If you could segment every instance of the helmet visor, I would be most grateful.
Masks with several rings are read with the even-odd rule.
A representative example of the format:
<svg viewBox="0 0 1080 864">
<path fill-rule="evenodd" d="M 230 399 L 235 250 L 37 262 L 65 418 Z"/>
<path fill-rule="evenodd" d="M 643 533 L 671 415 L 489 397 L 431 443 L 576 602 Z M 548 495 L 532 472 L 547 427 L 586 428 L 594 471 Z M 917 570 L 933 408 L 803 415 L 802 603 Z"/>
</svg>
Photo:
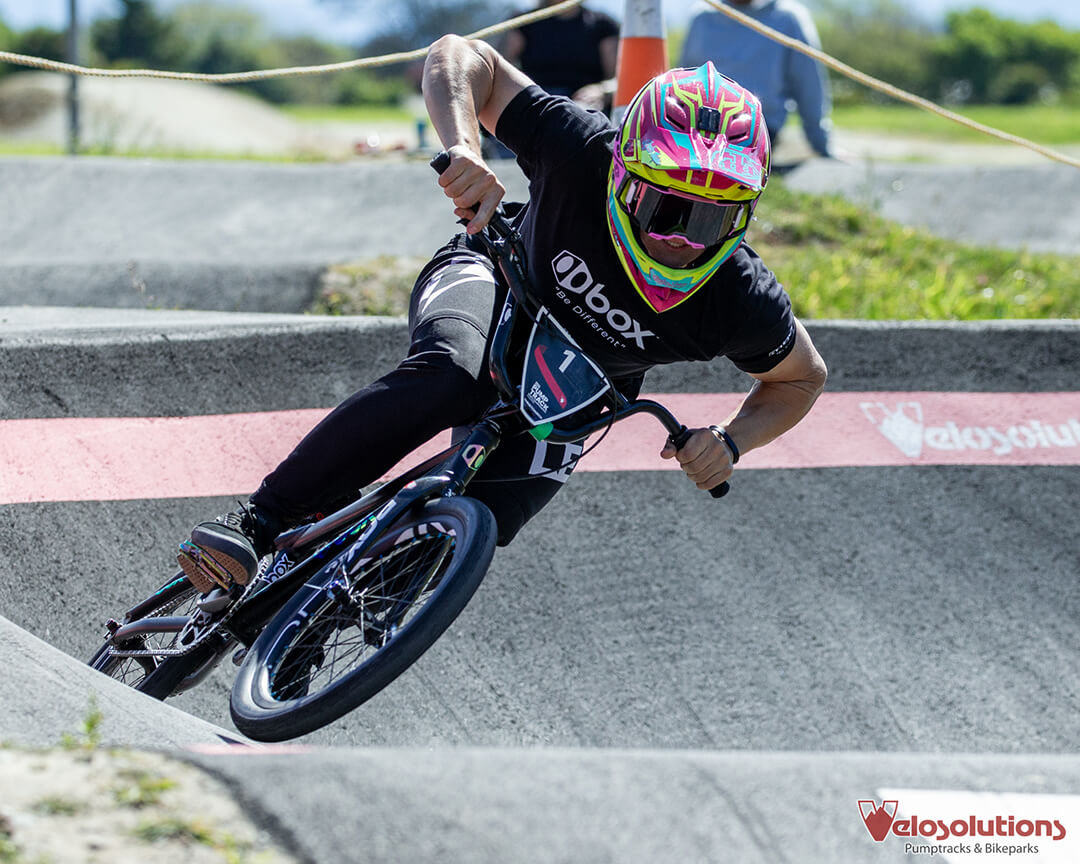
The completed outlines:
<svg viewBox="0 0 1080 864">
<path fill-rule="evenodd" d="M 629 214 L 639 230 L 656 239 L 670 239 L 676 237 L 684 240 L 691 246 L 703 249 L 717 244 L 746 229 L 749 220 L 750 206 L 745 203 L 725 203 L 693 198 L 657 188 L 628 173 L 619 192 L 619 202 Z"/>
</svg>

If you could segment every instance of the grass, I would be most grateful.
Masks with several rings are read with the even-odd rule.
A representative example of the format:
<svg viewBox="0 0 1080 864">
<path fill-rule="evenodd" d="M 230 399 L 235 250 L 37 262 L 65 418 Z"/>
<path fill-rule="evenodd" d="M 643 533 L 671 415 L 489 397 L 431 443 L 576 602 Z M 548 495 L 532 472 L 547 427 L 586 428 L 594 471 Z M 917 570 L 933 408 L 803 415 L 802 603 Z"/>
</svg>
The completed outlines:
<svg viewBox="0 0 1080 864">
<path fill-rule="evenodd" d="M 42 141 L 29 141 L 0 138 L 0 156 L 50 156 L 61 155 L 66 151 L 59 145 Z"/>
<path fill-rule="evenodd" d="M 143 159 L 157 159 L 175 161 L 212 161 L 286 163 L 319 163 L 331 161 L 330 157 L 314 151 L 308 151 L 286 155 L 220 152 L 216 151 L 195 151 L 161 148 L 117 148 L 113 146 L 83 146 L 79 151 L 79 156 Z M 0 138 L 0 156 L 68 156 L 67 147 L 48 142 L 7 140 Z"/>
<path fill-rule="evenodd" d="M 35 813 L 46 816 L 74 816 L 84 812 L 89 809 L 87 803 L 60 796 L 48 796 L 35 803 L 33 809 Z"/>
<path fill-rule="evenodd" d="M 19 861 L 20 855 L 20 850 L 13 838 L 13 830 L 6 817 L 0 814 L 0 864 L 15 864 Z"/>
<path fill-rule="evenodd" d="M 892 223 L 837 196 L 814 196 L 792 191 L 774 179 L 763 198 L 749 236 L 751 243 L 788 289 L 798 315 L 813 318 L 970 320 L 975 319 L 1080 317 L 1080 257 L 973 247 L 936 237 L 925 231 Z"/>
<path fill-rule="evenodd" d="M 217 846 L 218 842 L 213 832 L 199 823 L 183 819 L 170 817 L 142 822 L 135 830 L 135 835 L 141 840 L 148 843 L 152 843 L 164 841 L 177 841 L 190 844 L 194 843 L 210 846 Z"/>
<path fill-rule="evenodd" d="M 889 320 L 969 320 L 1035 318 L 1080 318 L 1080 257 L 969 246 L 934 236 L 925 230 L 899 225 L 838 196 L 818 196 L 792 191 L 776 176 L 765 193 L 747 239 L 788 290 L 797 315 L 806 318 Z M 336 265 L 323 274 L 320 293 L 307 311 L 312 314 L 403 315 L 407 311 L 409 292 L 425 259 L 380 257 Z"/>
<path fill-rule="evenodd" d="M 180 786 L 179 782 L 138 767 L 111 766 L 106 762 L 94 769 L 95 776 L 102 767 L 117 780 L 107 788 L 114 808 L 135 810 L 146 815 L 133 827 L 109 818 L 108 807 L 97 789 L 81 787 L 70 794 L 46 794 L 29 804 L 29 810 L 36 818 L 65 820 L 90 814 L 103 832 L 123 832 L 145 844 L 176 844 L 207 847 L 217 853 L 226 864 L 250 864 L 270 858 L 280 860 L 270 848 L 216 829 L 203 822 L 174 814 L 176 807 L 165 800 L 164 794 Z M 100 751 L 103 715 L 92 694 L 80 733 L 63 735 L 62 749 L 71 752 L 76 763 L 90 763 Z M 48 864 L 53 858 L 45 856 L 28 857 L 23 845 L 16 841 L 16 827 L 4 812 L 0 812 L 0 864 Z M 61 823 L 49 823 L 51 831 L 64 833 L 72 828 Z M 125 757 L 122 751 L 110 751 L 108 755 Z M 151 854 L 131 860 L 152 860 Z M 64 784 L 65 790 L 72 785 L 69 778 Z M 44 770 L 46 765 L 39 765 L 33 770 Z M 71 797 L 81 791 L 83 798 Z"/>
<path fill-rule="evenodd" d="M 399 123 L 411 125 L 416 119 L 414 112 L 402 107 L 371 105 L 341 106 L 337 105 L 313 105 L 298 104 L 281 106 L 283 112 L 298 122 L 313 124 L 332 123 L 362 124 L 381 123 Z"/>
<path fill-rule="evenodd" d="M 217 833 L 197 821 L 173 817 L 142 821 L 134 830 L 134 836 L 145 843 L 174 842 L 189 846 L 196 845 L 208 847 L 220 853 L 227 864 L 246 864 L 252 860 L 252 849 L 251 844 L 238 841 L 230 835 Z"/>
<path fill-rule="evenodd" d="M 996 139 L 915 107 L 904 105 L 858 105 L 833 108 L 833 124 L 840 130 L 887 132 L 921 136 L 957 143 L 1002 143 Z M 988 126 L 1050 146 L 1080 144 L 1080 107 L 1058 105 L 1009 106 L 988 105 L 956 107 L 954 112 Z"/>
<path fill-rule="evenodd" d="M 119 772 L 119 783 L 111 790 L 117 805 L 139 809 L 155 806 L 161 803 L 161 794 L 176 787 L 176 782 L 166 778 L 157 777 L 145 771 L 129 769 Z"/>
<path fill-rule="evenodd" d="M 322 274 L 317 298 L 307 310 L 310 314 L 333 315 L 376 315 L 403 316 L 408 313 L 409 299 L 414 281 L 427 260 L 427 258 L 379 256 L 374 258 L 334 265 Z"/>
<path fill-rule="evenodd" d="M 98 748 L 101 742 L 101 731 L 104 715 L 100 708 L 95 693 L 89 696 L 87 712 L 84 717 L 81 735 L 76 735 L 69 733 L 64 733 L 61 739 L 61 746 L 67 750 L 80 750 L 86 752 L 92 751 Z"/>
</svg>

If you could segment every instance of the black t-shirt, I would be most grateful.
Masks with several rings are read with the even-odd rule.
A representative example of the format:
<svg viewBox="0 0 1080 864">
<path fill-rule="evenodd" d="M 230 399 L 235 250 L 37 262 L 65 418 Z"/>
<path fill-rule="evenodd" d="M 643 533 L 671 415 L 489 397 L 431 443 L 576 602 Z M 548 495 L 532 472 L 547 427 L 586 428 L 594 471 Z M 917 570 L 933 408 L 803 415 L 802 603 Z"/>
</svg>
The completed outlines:
<svg viewBox="0 0 1080 864">
<path fill-rule="evenodd" d="M 796 334 L 788 295 L 753 250 L 743 243 L 696 294 L 662 314 L 654 311 L 637 292 L 622 268 L 607 226 L 606 193 L 615 132 L 606 117 L 532 86 L 515 96 L 498 121 L 497 136 L 518 154 L 518 162 L 529 181 L 530 207 L 522 227 L 534 292 L 590 356 L 615 378 L 638 376 L 652 366 L 686 360 L 707 360 L 726 355 L 744 372 L 767 372 L 791 352 Z"/>
<path fill-rule="evenodd" d="M 579 8 L 573 17 L 553 16 L 521 27 L 519 31 L 524 38 L 524 47 L 519 61 L 522 71 L 548 92 L 570 96 L 580 88 L 603 80 L 607 77 L 601 59 L 599 47 L 604 40 L 619 35 L 619 27 L 616 21 L 605 13 Z"/>
</svg>

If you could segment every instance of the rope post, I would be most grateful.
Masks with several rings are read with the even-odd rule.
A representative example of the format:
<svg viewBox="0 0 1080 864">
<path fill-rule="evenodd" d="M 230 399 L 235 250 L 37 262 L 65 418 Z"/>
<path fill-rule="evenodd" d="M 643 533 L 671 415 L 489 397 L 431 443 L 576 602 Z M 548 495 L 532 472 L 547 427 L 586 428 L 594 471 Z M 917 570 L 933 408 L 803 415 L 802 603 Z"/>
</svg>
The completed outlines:
<svg viewBox="0 0 1080 864">
<path fill-rule="evenodd" d="M 612 120 L 619 121 L 633 97 L 652 78 L 668 69 L 665 33 L 662 11 L 662 0 L 625 0 L 625 8 L 618 50 L 616 74 L 616 91 L 613 103 Z"/>
<path fill-rule="evenodd" d="M 68 153 L 72 155 L 78 155 L 80 147 L 80 133 L 78 75 L 74 72 L 69 75 L 69 85 L 67 97 L 68 115 Z M 67 58 L 70 65 L 77 66 L 79 62 L 79 34 L 77 0 L 69 0 L 69 24 L 67 34 Z"/>
</svg>

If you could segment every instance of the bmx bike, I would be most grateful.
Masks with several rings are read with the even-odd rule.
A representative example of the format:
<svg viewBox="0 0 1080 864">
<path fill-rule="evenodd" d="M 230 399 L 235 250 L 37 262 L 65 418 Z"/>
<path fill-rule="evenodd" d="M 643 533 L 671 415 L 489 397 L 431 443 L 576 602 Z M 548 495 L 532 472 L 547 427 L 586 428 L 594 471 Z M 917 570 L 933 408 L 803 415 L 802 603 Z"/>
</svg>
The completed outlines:
<svg viewBox="0 0 1080 864">
<path fill-rule="evenodd" d="M 147 598 L 106 624 L 104 640 L 88 664 L 154 698 L 164 699 L 197 686 L 230 652 L 239 668 L 230 694 L 231 717 L 241 733 L 260 741 L 280 741 L 304 735 L 339 719 L 386 687 L 432 646 L 463 610 L 482 581 L 493 558 L 497 535 L 494 516 L 484 504 L 466 495 L 468 485 L 504 437 L 527 434 L 551 443 L 575 443 L 632 415 L 646 412 L 658 419 L 678 449 L 691 434 L 665 407 L 655 401 L 625 398 L 547 310 L 529 294 L 524 250 L 517 225 L 500 210 L 480 238 L 505 279 L 507 295 L 492 338 L 489 366 L 497 397 L 454 445 L 331 514 L 281 533 L 249 585 L 226 584 L 202 594 L 181 571 Z M 450 158 L 443 153 L 431 161 L 436 170 L 444 170 Z M 725 482 L 710 492 L 718 498 L 729 490 Z"/>
</svg>

